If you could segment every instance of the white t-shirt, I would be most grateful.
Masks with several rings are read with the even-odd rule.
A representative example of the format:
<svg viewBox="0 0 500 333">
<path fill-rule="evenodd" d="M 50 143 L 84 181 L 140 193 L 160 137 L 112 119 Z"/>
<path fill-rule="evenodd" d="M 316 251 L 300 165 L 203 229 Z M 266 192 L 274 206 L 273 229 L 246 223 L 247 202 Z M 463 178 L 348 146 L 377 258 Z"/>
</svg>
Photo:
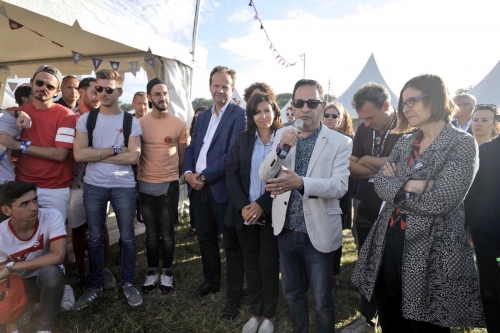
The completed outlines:
<svg viewBox="0 0 500 333">
<path fill-rule="evenodd" d="M 7 112 L 1 109 L 0 116 L 0 130 L 7 133 L 12 136 L 16 139 L 19 138 L 20 133 L 20 129 L 16 125 L 16 118 L 11 115 Z M 13 181 L 15 178 L 14 169 L 14 165 L 11 160 L 11 150 L 7 149 L 5 153 L 7 155 L 0 162 L 0 184 L 3 184 L 8 181 Z"/>
<path fill-rule="evenodd" d="M 11 261 L 18 262 L 32 260 L 42 256 L 50 252 L 50 242 L 67 237 L 65 228 L 65 224 L 61 213 L 54 209 L 49 209 L 39 208 L 38 217 L 33 235 L 28 239 L 21 239 L 17 237 L 11 225 L 10 219 L 6 220 L 0 224 L 0 267 Z M 31 270 L 29 271 L 16 271 L 16 274 L 23 278 L 32 277 L 38 275 L 38 270 Z M 64 272 L 63 265 L 59 265 Z"/>
<path fill-rule="evenodd" d="M 132 188 L 136 186 L 133 171 L 131 165 L 123 165 L 100 162 L 89 162 L 86 167 L 84 182 L 94 186 L 109 188 Z M 110 116 L 99 113 L 97 119 L 93 134 L 93 148 L 108 148 L 116 145 L 120 147 L 124 147 L 123 127 L 122 129 L 124 113 L 117 115 Z M 143 135 L 139 121 L 133 116 L 131 132 L 129 139 L 133 137 Z M 87 121 L 89 113 L 86 113 L 78 119 L 76 130 L 87 133 Z"/>
</svg>

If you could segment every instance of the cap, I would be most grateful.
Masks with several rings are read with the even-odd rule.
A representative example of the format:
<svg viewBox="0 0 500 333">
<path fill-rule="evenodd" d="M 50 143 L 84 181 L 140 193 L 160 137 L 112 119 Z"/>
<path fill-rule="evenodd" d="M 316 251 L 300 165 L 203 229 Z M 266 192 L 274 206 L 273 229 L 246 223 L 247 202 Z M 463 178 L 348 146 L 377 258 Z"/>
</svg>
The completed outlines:
<svg viewBox="0 0 500 333">
<path fill-rule="evenodd" d="M 63 77 L 60 71 L 56 68 L 52 66 L 48 65 L 43 65 L 39 67 L 38 67 L 34 75 L 33 74 L 33 78 L 37 73 L 44 72 L 48 73 L 54 76 L 58 81 L 60 84 L 62 81 Z"/>
<path fill-rule="evenodd" d="M 147 85 L 147 90 L 146 90 L 148 95 L 149 95 L 151 90 L 155 85 L 160 84 L 164 84 L 166 83 L 162 80 L 158 78 L 153 78 L 155 79 L 150 80 Z"/>
</svg>

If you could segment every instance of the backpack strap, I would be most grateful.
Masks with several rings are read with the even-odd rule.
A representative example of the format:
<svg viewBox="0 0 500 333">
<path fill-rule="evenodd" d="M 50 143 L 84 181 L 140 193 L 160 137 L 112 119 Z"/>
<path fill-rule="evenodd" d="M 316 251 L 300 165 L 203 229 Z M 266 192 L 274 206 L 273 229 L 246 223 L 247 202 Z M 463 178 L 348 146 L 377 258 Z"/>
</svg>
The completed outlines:
<svg viewBox="0 0 500 333">
<path fill-rule="evenodd" d="M 124 111 L 124 115 L 122 127 L 123 128 L 124 142 L 124 146 L 127 147 L 128 147 L 129 137 L 131 133 L 132 124 L 133 118 L 134 116 L 128 112 L 126 111 Z"/>
<path fill-rule="evenodd" d="M 93 109 L 89 111 L 89 114 L 86 125 L 87 129 L 88 137 L 88 146 L 91 147 L 93 146 L 93 132 L 95 128 L 98 114 L 99 114 L 99 108 L 97 109 Z"/>
</svg>

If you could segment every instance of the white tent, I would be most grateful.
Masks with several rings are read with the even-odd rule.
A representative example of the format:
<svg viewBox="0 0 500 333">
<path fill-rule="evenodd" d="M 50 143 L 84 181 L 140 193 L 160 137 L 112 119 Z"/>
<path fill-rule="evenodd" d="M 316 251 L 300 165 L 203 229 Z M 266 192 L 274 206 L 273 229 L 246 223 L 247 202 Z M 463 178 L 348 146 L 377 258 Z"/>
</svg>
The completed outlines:
<svg viewBox="0 0 500 333">
<path fill-rule="evenodd" d="M 0 103 L 4 94 L 6 78 L 31 77 L 38 65 L 49 64 L 55 66 L 65 75 L 90 75 L 94 69 L 94 63 L 98 58 L 101 62 L 99 69 L 114 68 L 110 61 L 119 63 L 118 70 L 121 73 L 138 71 L 141 66 L 146 72 L 149 79 L 156 77 L 163 79 L 169 87 L 171 111 L 184 120 L 189 120 L 193 114 L 191 103 L 191 95 L 192 69 L 194 65 L 205 68 L 207 53 L 205 49 L 197 47 L 195 63 L 188 48 L 172 42 L 165 37 L 156 35 L 150 31 L 142 29 L 119 17 L 91 0 L 73 0 L 69 1 L 59 0 L 0 0 Z M 75 65 L 76 56 L 79 60 Z"/>
<path fill-rule="evenodd" d="M 375 82 L 383 85 L 388 88 L 391 98 L 391 105 L 395 108 L 397 108 L 399 99 L 393 92 L 387 84 L 382 75 L 378 67 L 373 54 L 372 53 L 366 64 L 352 84 L 348 87 L 346 91 L 335 100 L 335 102 L 339 102 L 343 104 L 343 105 L 353 118 L 358 118 L 357 114 L 351 104 L 352 98 L 358 88 L 364 84 L 371 82 Z"/>
<path fill-rule="evenodd" d="M 243 108 L 246 108 L 246 103 L 242 97 L 239 93 L 237 89 L 238 88 L 235 88 L 232 95 L 232 99 L 236 98 L 240 103 Z"/>
<path fill-rule="evenodd" d="M 291 105 L 292 100 L 290 97 L 290 99 L 284 106 L 280 111 L 280 112 L 282 119 L 283 124 L 287 123 L 286 111 Z"/>
<path fill-rule="evenodd" d="M 500 60 L 493 69 L 471 90 L 468 93 L 475 96 L 478 104 L 493 104 L 500 105 Z"/>
<path fill-rule="evenodd" d="M 14 94 L 11 92 L 7 90 L 6 89 L 1 103 L 1 108 L 4 109 L 10 107 L 14 107 L 18 106 L 15 100 Z"/>
</svg>

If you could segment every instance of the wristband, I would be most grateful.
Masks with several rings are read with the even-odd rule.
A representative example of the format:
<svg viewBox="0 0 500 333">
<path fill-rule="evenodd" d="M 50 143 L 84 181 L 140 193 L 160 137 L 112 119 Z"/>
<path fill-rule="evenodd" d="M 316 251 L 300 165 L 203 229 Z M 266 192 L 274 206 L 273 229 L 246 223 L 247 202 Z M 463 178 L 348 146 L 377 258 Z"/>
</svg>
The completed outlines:
<svg viewBox="0 0 500 333">
<path fill-rule="evenodd" d="M 21 142 L 20 149 L 21 153 L 25 154 L 26 153 L 28 148 L 31 144 L 31 141 L 27 140 L 28 139 L 23 139 Z"/>
<path fill-rule="evenodd" d="M 7 154 L 3 153 L 0 152 L 0 161 L 2 161 L 3 160 L 6 155 L 7 157 Z"/>
<path fill-rule="evenodd" d="M 279 142 L 276 147 L 276 153 L 278 157 L 279 157 L 282 150 L 280 147 L 280 146 Z"/>
<path fill-rule="evenodd" d="M 113 155 L 117 155 L 118 154 L 118 150 L 116 145 L 113 145 L 112 147 L 113 151 Z"/>
</svg>

